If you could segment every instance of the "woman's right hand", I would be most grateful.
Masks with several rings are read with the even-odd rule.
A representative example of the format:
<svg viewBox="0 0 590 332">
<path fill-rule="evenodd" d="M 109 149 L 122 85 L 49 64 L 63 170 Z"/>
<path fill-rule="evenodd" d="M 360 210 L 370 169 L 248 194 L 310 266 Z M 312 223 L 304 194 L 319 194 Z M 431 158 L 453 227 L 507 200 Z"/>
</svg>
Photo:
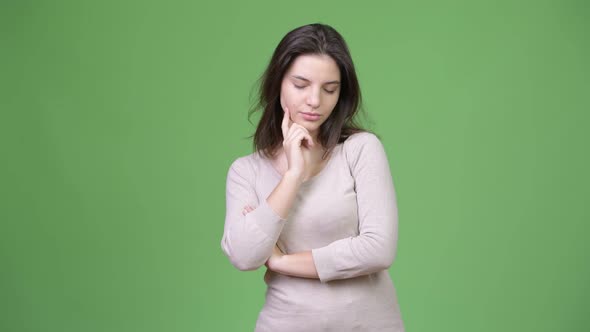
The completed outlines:
<svg viewBox="0 0 590 332">
<path fill-rule="evenodd" d="M 281 127 L 283 136 L 283 147 L 288 163 L 287 173 L 288 172 L 302 181 L 305 179 L 309 170 L 308 164 L 310 160 L 310 148 L 314 146 L 313 140 L 307 129 L 291 120 L 289 111 L 287 107 L 284 107 L 284 115 Z"/>
</svg>

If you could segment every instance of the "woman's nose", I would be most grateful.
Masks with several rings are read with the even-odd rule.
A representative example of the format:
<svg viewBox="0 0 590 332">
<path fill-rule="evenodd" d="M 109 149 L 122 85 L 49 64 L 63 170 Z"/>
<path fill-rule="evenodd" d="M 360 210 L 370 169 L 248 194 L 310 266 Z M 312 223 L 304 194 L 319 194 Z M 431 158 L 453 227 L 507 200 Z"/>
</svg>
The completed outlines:
<svg viewBox="0 0 590 332">
<path fill-rule="evenodd" d="M 308 95 L 307 102 L 310 107 L 315 108 L 319 107 L 320 103 L 320 91 L 317 89 L 310 89 L 310 94 Z"/>
</svg>

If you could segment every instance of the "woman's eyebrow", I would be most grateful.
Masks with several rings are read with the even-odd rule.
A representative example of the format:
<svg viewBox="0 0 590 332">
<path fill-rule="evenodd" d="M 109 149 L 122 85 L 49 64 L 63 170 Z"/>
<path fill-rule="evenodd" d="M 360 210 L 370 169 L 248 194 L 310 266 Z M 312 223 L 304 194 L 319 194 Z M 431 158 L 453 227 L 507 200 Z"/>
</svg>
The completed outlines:
<svg viewBox="0 0 590 332">
<path fill-rule="evenodd" d="M 310 80 L 301 76 L 296 75 L 292 75 L 291 77 L 302 80 L 308 82 L 310 82 Z M 336 80 L 332 81 L 330 81 L 323 83 L 326 84 L 340 84 L 340 81 Z"/>
</svg>

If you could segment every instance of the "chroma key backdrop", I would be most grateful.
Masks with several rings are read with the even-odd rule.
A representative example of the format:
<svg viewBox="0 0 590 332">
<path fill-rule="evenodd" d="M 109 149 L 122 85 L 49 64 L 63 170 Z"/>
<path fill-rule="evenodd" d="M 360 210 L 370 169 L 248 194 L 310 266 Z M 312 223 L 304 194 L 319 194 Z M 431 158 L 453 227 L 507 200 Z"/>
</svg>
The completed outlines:
<svg viewBox="0 0 590 332">
<path fill-rule="evenodd" d="M 220 244 L 224 225 L 226 172 L 234 159 L 252 153 L 251 136 L 260 114 L 246 117 L 256 91 L 256 83 L 281 37 L 300 25 L 319 22 L 334 26 L 348 42 L 360 81 L 366 114 L 361 121 L 380 136 L 389 160 L 399 207 L 399 237 L 396 258 L 390 269 L 407 332 L 590 331 L 590 218 L 589 214 L 590 6 L 586 1 L 565 0 L 425 1 L 78 1 L 4 0 L 0 4 L 0 332 L 137 332 L 252 331 L 265 297 L 264 268 L 249 272 L 236 270 L 222 252 Z"/>
</svg>

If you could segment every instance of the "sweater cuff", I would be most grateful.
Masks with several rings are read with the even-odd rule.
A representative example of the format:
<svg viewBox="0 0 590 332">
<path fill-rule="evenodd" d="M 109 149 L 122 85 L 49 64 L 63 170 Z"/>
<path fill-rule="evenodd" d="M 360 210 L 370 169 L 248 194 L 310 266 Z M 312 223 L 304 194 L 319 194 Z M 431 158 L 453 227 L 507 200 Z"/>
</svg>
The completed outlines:
<svg viewBox="0 0 590 332">
<path fill-rule="evenodd" d="M 321 248 L 313 249 L 311 251 L 316 270 L 318 274 L 319 280 L 323 283 L 336 279 L 336 274 L 334 271 L 332 256 L 332 246 L 326 246 Z"/>
<path fill-rule="evenodd" d="M 265 233 L 268 237 L 273 238 L 277 237 L 281 231 L 287 219 L 284 219 L 272 209 L 264 198 L 257 208 L 252 211 L 246 215 L 246 222 L 251 222 L 255 224 L 259 227 L 261 231 Z"/>
</svg>

